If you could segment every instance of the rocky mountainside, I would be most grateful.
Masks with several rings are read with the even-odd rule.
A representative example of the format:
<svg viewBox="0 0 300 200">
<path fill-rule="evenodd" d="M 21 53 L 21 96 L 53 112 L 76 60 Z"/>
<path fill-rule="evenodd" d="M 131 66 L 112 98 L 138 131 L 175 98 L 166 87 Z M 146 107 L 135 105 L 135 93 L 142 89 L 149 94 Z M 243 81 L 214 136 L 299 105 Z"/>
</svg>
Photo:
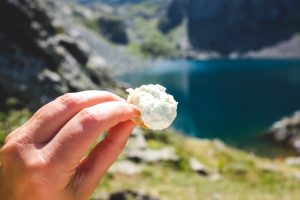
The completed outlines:
<svg viewBox="0 0 300 200">
<path fill-rule="evenodd" d="M 73 11 L 67 5 L 60 1 L 44 0 L 1 0 L 0 5 L 0 85 L 2 99 L 8 96 L 15 96 L 30 107 L 35 108 L 62 94 L 67 92 L 91 89 L 103 89 L 115 91 L 121 87 L 109 76 L 110 66 L 102 56 L 100 52 L 104 52 L 108 55 L 118 55 L 118 51 L 106 46 L 101 50 L 103 46 L 99 39 L 91 34 L 82 27 L 73 22 L 70 17 Z"/>
<path fill-rule="evenodd" d="M 185 18 L 188 20 L 188 33 L 190 42 L 193 47 L 200 50 L 216 51 L 224 54 L 228 54 L 234 52 L 246 52 L 252 50 L 258 50 L 269 46 L 273 46 L 281 42 L 289 40 L 295 33 L 300 32 L 300 2 L 295 0 L 275 0 L 271 1 L 251 0 L 231 0 L 233 1 L 219 0 L 212 1 L 206 0 L 173 0 L 167 13 L 165 18 L 160 22 L 160 29 L 165 32 L 171 29 Z"/>
</svg>

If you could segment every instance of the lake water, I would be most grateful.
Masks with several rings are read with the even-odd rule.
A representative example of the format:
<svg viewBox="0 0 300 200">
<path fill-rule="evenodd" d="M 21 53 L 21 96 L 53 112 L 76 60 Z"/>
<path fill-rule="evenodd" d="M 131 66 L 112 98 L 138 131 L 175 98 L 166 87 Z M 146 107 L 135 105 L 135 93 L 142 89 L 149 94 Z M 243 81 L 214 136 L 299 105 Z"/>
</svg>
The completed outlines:
<svg viewBox="0 0 300 200">
<path fill-rule="evenodd" d="M 202 138 L 219 138 L 231 144 L 248 149 L 259 146 L 264 147 L 269 146 L 257 137 L 262 133 L 275 121 L 300 109 L 300 60 L 210 60 L 206 61 L 178 60 L 171 61 L 161 60 L 142 70 L 138 70 L 134 73 L 123 75 L 120 79 L 129 83 L 134 87 L 143 84 L 158 83 L 164 85 L 169 93 L 171 93 L 179 103 L 178 114 L 173 126 L 189 135 Z"/>
</svg>

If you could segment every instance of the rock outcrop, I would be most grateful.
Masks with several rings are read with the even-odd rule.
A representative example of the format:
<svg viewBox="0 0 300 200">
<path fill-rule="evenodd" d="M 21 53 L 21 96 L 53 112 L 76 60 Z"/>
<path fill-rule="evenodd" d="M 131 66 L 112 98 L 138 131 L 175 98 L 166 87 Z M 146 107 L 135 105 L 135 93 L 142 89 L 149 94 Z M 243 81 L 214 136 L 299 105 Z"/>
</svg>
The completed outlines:
<svg viewBox="0 0 300 200">
<path fill-rule="evenodd" d="M 300 2 L 293 0 L 275 0 L 271 1 L 251 0 L 234 0 L 230 1 L 224 0 L 217 0 L 213 1 L 207 0 L 173 0 L 170 6 L 169 10 L 161 23 L 164 31 L 177 24 L 185 17 L 188 19 L 188 33 L 190 42 L 193 47 L 200 50 L 216 51 L 226 55 L 232 52 L 246 52 L 252 50 L 258 50 L 268 46 L 272 46 L 288 39 L 292 37 L 296 32 L 300 32 Z"/>
<path fill-rule="evenodd" d="M 126 191 L 122 191 L 114 193 L 110 195 L 109 200 L 159 200 L 158 198 L 144 194 L 129 190 L 124 190 Z"/>
<path fill-rule="evenodd" d="M 77 40 L 72 37 L 72 26 L 67 16 L 71 12 L 62 2 L 49 0 L 1 0 L 0 5 L 0 79 L 1 96 L 14 96 L 20 99 L 25 104 L 33 108 L 36 108 L 63 93 L 91 89 L 101 89 L 114 90 L 120 87 L 108 74 L 106 68 L 98 64 L 91 66 L 90 61 L 92 53 L 84 40 Z"/>
<path fill-rule="evenodd" d="M 174 28 L 181 24 L 186 16 L 187 12 L 188 1 L 178 0 L 173 0 L 170 4 L 166 12 L 166 16 L 162 18 L 162 19 L 159 24 L 159 27 L 158 27 L 163 33 L 167 33 Z"/>
<path fill-rule="evenodd" d="M 103 17 L 100 17 L 98 21 L 99 29 L 100 29 L 100 33 L 106 37 L 109 40 L 115 43 L 120 44 L 124 44 L 122 45 L 128 44 L 129 40 L 124 22 L 120 19 L 116 17 L 112 16 L 107 16 Z"/>
<path fill-rule="evenodd" d="M 286 117 L 274 123 L 270 128 L 268 132 L 267 136 L 277 143 L 285 145 L 290 147 L 294 149 L 299 153 L 300 153 L 300 111 L 296 111 L 292 116 Z"/>
</svg>

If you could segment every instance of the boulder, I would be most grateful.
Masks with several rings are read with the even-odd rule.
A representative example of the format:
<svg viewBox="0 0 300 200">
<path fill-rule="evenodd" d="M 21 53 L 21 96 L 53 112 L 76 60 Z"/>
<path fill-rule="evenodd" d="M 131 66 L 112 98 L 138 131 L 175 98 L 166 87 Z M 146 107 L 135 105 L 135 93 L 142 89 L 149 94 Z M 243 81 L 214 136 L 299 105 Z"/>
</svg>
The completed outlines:
<svg viewBox="0 0 300 200">
<path fill-rule="evenodd" d="M 209 176 L 211 173 L 208 167 L 203 164 L 198 160 L 195 158 L 191 158 L 189 161 L 190 168 L 194 171 L 200 175 L 205 176 Z"/>
<path fill-rule="evenodd" d="M 300 166 L 300 157 L 289 157 L 285 159 L 285 163 L 288 165 L 293 166 Z"/>
<path fill-rule="evenodd" d="M 264 162 L 260 162 L 262 163 L 258 163 L 256 167 L 259 170 L 266 172 L 278 173 L 280 171 L 280 167 L 278 165 L 274 165 L 274 163 Z"/>
<path fill-rule="evenodd" d="M 93 193 L 91 199 L 89 200 L 107 200 L 110 195 L 108 193 L 104 192 L 99 192 L 97 191 Z"/>
<path fill-rule="evenodd" d="M 300 153 L 300 111 L 298 111 L 288 117 L 285 117 L 280 120 L 276 122 L 271 126 L 267 132 L 267 133 L 266 137 L 271 139 L 271 140 L 283 145 L 288 146 L 294 149 L 299 153 Z"/>
<path fill-rule="evenodd" d="M 145 138 L 141 129 L 141 128 L 138 127 L 134 129 L 127 143 L 126 147 L 126 151 L 133 151 L 135 150 L 140 151 L 138 150 L 143 151 L 147 149 L 147 142 Z"/>
<path fill-rule="evenodd" d="M 110 195 L 109 200 L 159 200 L 158 198 L 150 196 L 150 195 L 140 193 L 130 190 L 124 190 L 126 191 L 122 191 L 116 192 Z"/>
<path fill-rule="evenodd" d="M 124 160 L 125 161 L 120 161 L 113 164 L 113 166 L 109 169 L 109 173 L 115 174 L 116 173 L 117 173 L 130 176 L 135 175 L 141 172 L 141 167 L 134 163 L 130 161 Z"/>
<path fill-rule="evenodd" d="M 164 147 L 166 148 L 158 149 L 151 149 L 139 150 L 135 149 L 127 151 L 125 154 L 128 159 L 138 162 L 154 163 L 161 162 L 175 162 L 179 161 L 179 158 L 174 149 L 170 147 Z"/>
<path fill-rule="evenodd" d="M 209 175 L 209 180 L 213 182 L 217 182 L 223 179 L 223 176 L 222 175 L 218 173 L 216 173 L 212 174 L 210 177 Z"/>
</svg>

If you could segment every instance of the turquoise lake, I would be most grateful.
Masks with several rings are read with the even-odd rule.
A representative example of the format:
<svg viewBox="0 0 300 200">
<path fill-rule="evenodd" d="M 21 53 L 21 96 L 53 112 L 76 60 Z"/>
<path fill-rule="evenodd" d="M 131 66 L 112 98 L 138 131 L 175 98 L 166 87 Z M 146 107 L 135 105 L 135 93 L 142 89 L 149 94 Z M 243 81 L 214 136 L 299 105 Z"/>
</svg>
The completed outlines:
<svg viewBox="0 0 300 200">
<path fill-rule="evenodd" d="M 168 92 L 172 94 L 179 103 L 178 114 L 173 126 L 188 135 L 203 138 L 219 138 L 230 144 L 240 147 L 254 149 L 253 146 L 259 146 L 264 147 L 269 146 L 259 136 L 274 122 L 284 116 L 292 114 L 295 111 L 300 109 L 300 60 L 210 60 L 204 61 L 182 60 L 161 60 L 148 67 L 130 74 L 126 74 L 119 78 L 123 81 L 130 83 L 134 87 L 142 84 L 159 83 L 166 87 Z"/>
</svg>

